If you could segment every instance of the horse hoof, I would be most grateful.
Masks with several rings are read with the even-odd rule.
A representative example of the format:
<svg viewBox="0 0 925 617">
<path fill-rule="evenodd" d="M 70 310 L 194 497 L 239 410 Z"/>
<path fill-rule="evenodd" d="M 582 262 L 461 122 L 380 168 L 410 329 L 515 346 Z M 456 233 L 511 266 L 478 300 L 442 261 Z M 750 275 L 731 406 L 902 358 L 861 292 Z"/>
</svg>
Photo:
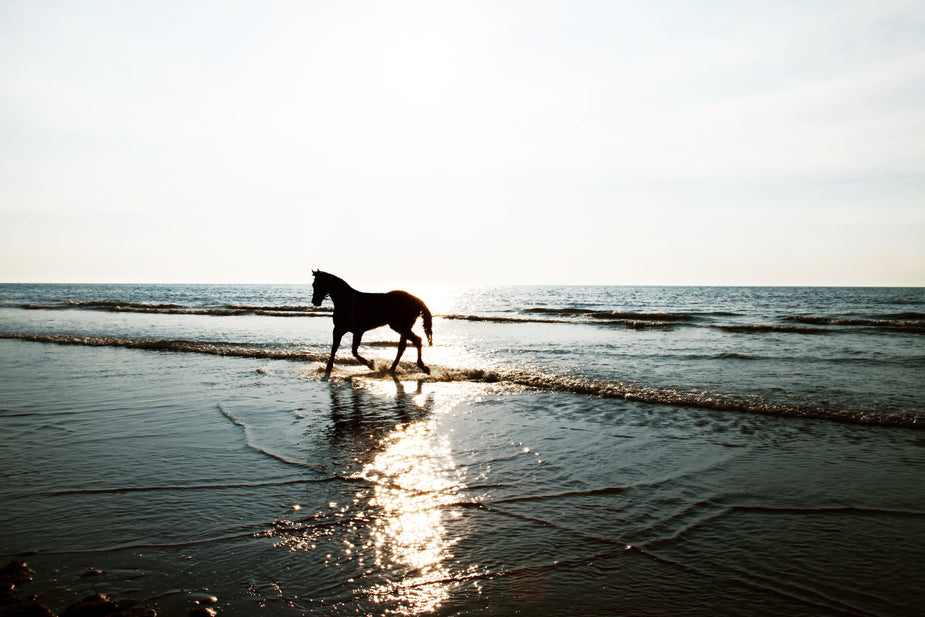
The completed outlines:
<svg viewBox="0 0 925 617">
<path fill-rule="evenodd" d="M 420 366 L 421 370 L 426 374 L 430 375 L 431 373 L 430 369 L 429 368 L 425 366 Z"/>
</svg>

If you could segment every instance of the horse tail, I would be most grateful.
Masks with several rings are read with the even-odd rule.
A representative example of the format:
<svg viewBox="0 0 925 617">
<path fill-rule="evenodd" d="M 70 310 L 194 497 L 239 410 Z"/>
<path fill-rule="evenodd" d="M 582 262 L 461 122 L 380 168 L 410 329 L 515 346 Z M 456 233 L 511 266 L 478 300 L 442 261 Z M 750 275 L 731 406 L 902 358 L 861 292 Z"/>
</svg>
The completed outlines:
<svg viewBox="0 0 925 617">
<path fill-rule="evenodd" d="M 428 340 L 429 345 L 433 346 L 432 320 L 432 316 L 427 306 L 421 301 L 421 315 L 422 317 L 424 330 Z"/>
</svg>

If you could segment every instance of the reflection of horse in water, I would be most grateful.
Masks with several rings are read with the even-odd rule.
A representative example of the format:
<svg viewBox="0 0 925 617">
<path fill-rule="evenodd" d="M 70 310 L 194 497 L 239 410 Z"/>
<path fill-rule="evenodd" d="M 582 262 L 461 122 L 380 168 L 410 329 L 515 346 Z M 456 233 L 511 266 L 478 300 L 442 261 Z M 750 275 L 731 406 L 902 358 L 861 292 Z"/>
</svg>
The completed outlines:
<svg viewBox="0 0 925 617">
<path fill-rule="evenodd" d="M 411 331 L 417 317 L 421 316 L 429 344 L 432 345 L 432 319 L 430 311 L 420 299 L 404 291 L 393 291 L 386 293 L 366 293 L 357 291 L 343 280 L 326 272 L 315 270 L 312 303 L 319 307 L 326 296 L 330 296 L 334 306 L 334 325 L 332 349 L 324 377 L 329 377 L 333 366 L 335 355 L 343 335 L 347 332 L 353 332 L 353 356 L 372 370 L 375 364 L 359 355 L 358 349 L 363 335 L 366 331 L 387 325 L 401 335 L 397 355 L 389 371 L 394 373 L 409 339 L 418 351 L 417 365 L 424 372 L 429 374 L 430 370 L 422 361 L 422 339 Z"/>
<path fill-rule="evenodd" d="M 393 399 L 387 381 L 372 379 L 364 387 L 365 378 L 357 377 L 330 385 L 332 424 L 327 436 L 333 451 L 350 456 L 338 476 L 360 482 L 332 490 L 345 497 L 345 504 L 332 500 L 313 517 L 308 525 L 298 527 L 303 543 L 328 542 L 329 562 L 351 568 L 363 563 L 378 564 L 375 574 L 361 577 L 353 595 L 370 599 L 370 614 L 390 612 L 412 615 L 434 612 L 448 598 L 457 581 L 469 579 L 465 572 L 462 579 L 452 562 L 451 549 L 462 535 L 448 530 L 450 520 L 463 516 L 457 505 L 465 485 L 459 481 L 456 466 L 445 446 L 434 413 L 436 393 L 423 391 L 424 379 L 402 384 L 394 375 L 395 391 Z M 347 545 L 342 557 L 337 553 Z"/>
<path fill-rule="evenodd" d="M 394 397 L 364 387 L 363 380 L 348 378 L 345 382 L 332 384 L 330 391 L 331 399 L 331 425 L 326 431 L 322 431 L 335 450 L 349 452 L 351 462 L 367 464 L 382 450 L 386 437 L 396 429 L 396 425 L 406 425 L 424 421 L 432 415 L 435 407 L 434 392 L 423 393 L 423 380 L 416 380 L 414 387 L 406 389 L 406 385 L 393 376 L 395 387 Z"/>
</svg>

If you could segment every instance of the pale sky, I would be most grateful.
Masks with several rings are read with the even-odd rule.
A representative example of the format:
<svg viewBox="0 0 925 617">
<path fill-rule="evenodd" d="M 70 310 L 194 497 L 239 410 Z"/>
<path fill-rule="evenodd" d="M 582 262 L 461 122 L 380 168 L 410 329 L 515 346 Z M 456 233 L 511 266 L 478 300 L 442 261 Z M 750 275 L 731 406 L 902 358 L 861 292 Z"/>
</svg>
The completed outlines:
<svg viewBox="0 0 925 617">
<path fill-rule="evenodd" d="M 353 282 L 652 284 L 925 285 L 925 1 L 503 1 L 87 1 L 0 0 L 0 282 L 165 282 L 310 283 L 312 267 L 331 271 Z"/>
</svg>

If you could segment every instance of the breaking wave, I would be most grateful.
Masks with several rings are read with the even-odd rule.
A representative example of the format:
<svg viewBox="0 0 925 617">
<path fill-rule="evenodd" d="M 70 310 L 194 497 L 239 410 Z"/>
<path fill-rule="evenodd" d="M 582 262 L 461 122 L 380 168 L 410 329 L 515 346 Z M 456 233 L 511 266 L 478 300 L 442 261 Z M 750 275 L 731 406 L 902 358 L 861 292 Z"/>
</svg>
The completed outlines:
<svg viewBox="0 0 925 617">
<path fill-rule="evenodd" d="M 925 417 L 915 413 L 883 413 L 787 404 L 740 396 L 667 387 L 653 387 L 616 381 L 606 381 L 519 368 L 495 369 L 437 366 L 431 365 L 431 376 L 420 376 L 421 381 L 438 382 L 471 382 L 497 385 L 507 389 L 568 393 L 662 405 L 806 418 L 816 418 L 850 423 L 913 428 L 925 428 Z M 316 363 L 326 363 L 329 354 L 290 348 L 276 348 L 258 344 L 181 340 L 147 339 L 46 334 L 0 334 L 0 339 L 15 339 L 33 342 L 64 345 L 103 346 L 166 352 L 179 352 Z M 387 375 L 381 371 L 351 375 L 350 379 L 359 378 L 382 379 Z M 338 358 L 338 365 L 360 365 L 354 358 Z"/>
<path fill-rule="evenodd" d="M 830 326 L 856 327 L 887 331 L 910 333 L 920 333 L 925 334 L 925 316 L 921 313 L 901 313 L 877 316 L 873 318 L 854 318 L 819 316 L 785 316 L 784 320 L 802 324 Z"/>
<path fill-rule="evenodd" d="M 620 325 L 633 329 L 650 328 L 671 328 L 675 326 L 690 324 L 698 319 L 692 315 L 679 315 L 663 313 L 642 313 L 595 311 L 580 309 L 559 309 L 533 308 L 522 311 L 527 314 L 544 315 L 535 317 L 527 316 L 453 314 L 439 315 L 443 319 L 505 324 L 518 323 L 530 323 L 551 324 L 556 323 L 575 324 Z"/>
<path fill-rule="evenodd" d="M 695 315 L 680 313 L 676 314 L 659 312 L 655 313 L 614 311 L 605 311 L 575 308 L 552 308 L 536 307 L 523 310 L 528 313 L 547 314 L 572 317 L 583 316 L 599 320 L 610 320 L 659 321 L 693 321 L 697 319 Z"/>
<path fill-rule="evenodd" d="M 443 319 L 504 324 L 529 323 L 554 324 L 590 324 L 602 326 L 622 326 L 628 329 L 646 329 L 655 328 L 669 330 L 679 327 L 708 327 L 741 334 L 781 333 L 817 335 L 835 333 L 847 330 L 856 331 L 860 328 L 877 332 L 887 332 L 925 334 L 925 319 L 919 319 L 922 313 L 907 313 L 879 316 L 875 318 L 856 318 L 801 316 L 785 316 L 779 318 L 782 323 L 716 323 L 718 318 L 742 318 L 740 314 L 722 311 L 702 314 L 684 313 L 605 311 L 575 308 L 553 308 L 535 307 L 522 310 L 522 314 L 496 315 L 452 314 L 440 315 Z"/>
<path fill-rule="evenodd" d="M 729 332 L 740 333 L 759 333 L 778 332 L 789 333 L 812 334 L 827 334 L 833 331 L 828 329 L 811 327 L 782 325 L 752 324 L 744 324 L 742 325 L 713 325 L 712 327 Z"/>
<path fill-rule="evenodd" d="M 117 347 L 155 351 L 196 353 L 210 355 L 317 362 L 326 361 L 328 356 L 324 354 L 289 349 L 268 347 L 260 344 L 198 341 L 179 339 L 154 339 L 87 336 L 59 334 L 18 334 L 0 333 L 0 339 L 15 339 L 33 342 L 66 345 L 101 347 Z"/>
<path fill-rule="evenodd" d="M 434 369 L 434 379 L 450 381 L 471 381 L 512 385 L 527 389 L 551 392 L 566 392 L 591 396 L 673 406 L 805 418 L 824 419 L 848 423 L 915 428 L 925 428 L 925 416 L 909 414 L 887 414 L 780 403 L 742 398 L 731 395 L 698 391 L 686 391 L 675 388 L 653 387 L 610 381 L 606 382 L 585 378 L 546 374 L 536 371 L 518 369 L 498 370 L 464 369 Z"/>
<path fill-rule="evenodd" d="M 141 303 L 110 301 L 69 301 L 61 303 L 27 303 L 15 305 L 19 308 L 29 310 L 90 310 L 120 313 L 142 313 L 221 316 L 237 316 L 249 314 L 276 316 L 332 316 L 332 309 L 327 307 L 319 308 L 311 306 L 292 305 L 272 306 L 230 304 L 219 306 L 207 306 L 201 307 L 175 304 Z"/>
<path fill-rule="evenodd" d="M 438 317 L 449 320 L 459 320 L 479 322 L 504 323 L 573 323 L 573 320 L 563 319 L 532 318 L 528 317 L 498 316 L 492 316 L 465 314 L 445 314 Z"/>
</svg>

